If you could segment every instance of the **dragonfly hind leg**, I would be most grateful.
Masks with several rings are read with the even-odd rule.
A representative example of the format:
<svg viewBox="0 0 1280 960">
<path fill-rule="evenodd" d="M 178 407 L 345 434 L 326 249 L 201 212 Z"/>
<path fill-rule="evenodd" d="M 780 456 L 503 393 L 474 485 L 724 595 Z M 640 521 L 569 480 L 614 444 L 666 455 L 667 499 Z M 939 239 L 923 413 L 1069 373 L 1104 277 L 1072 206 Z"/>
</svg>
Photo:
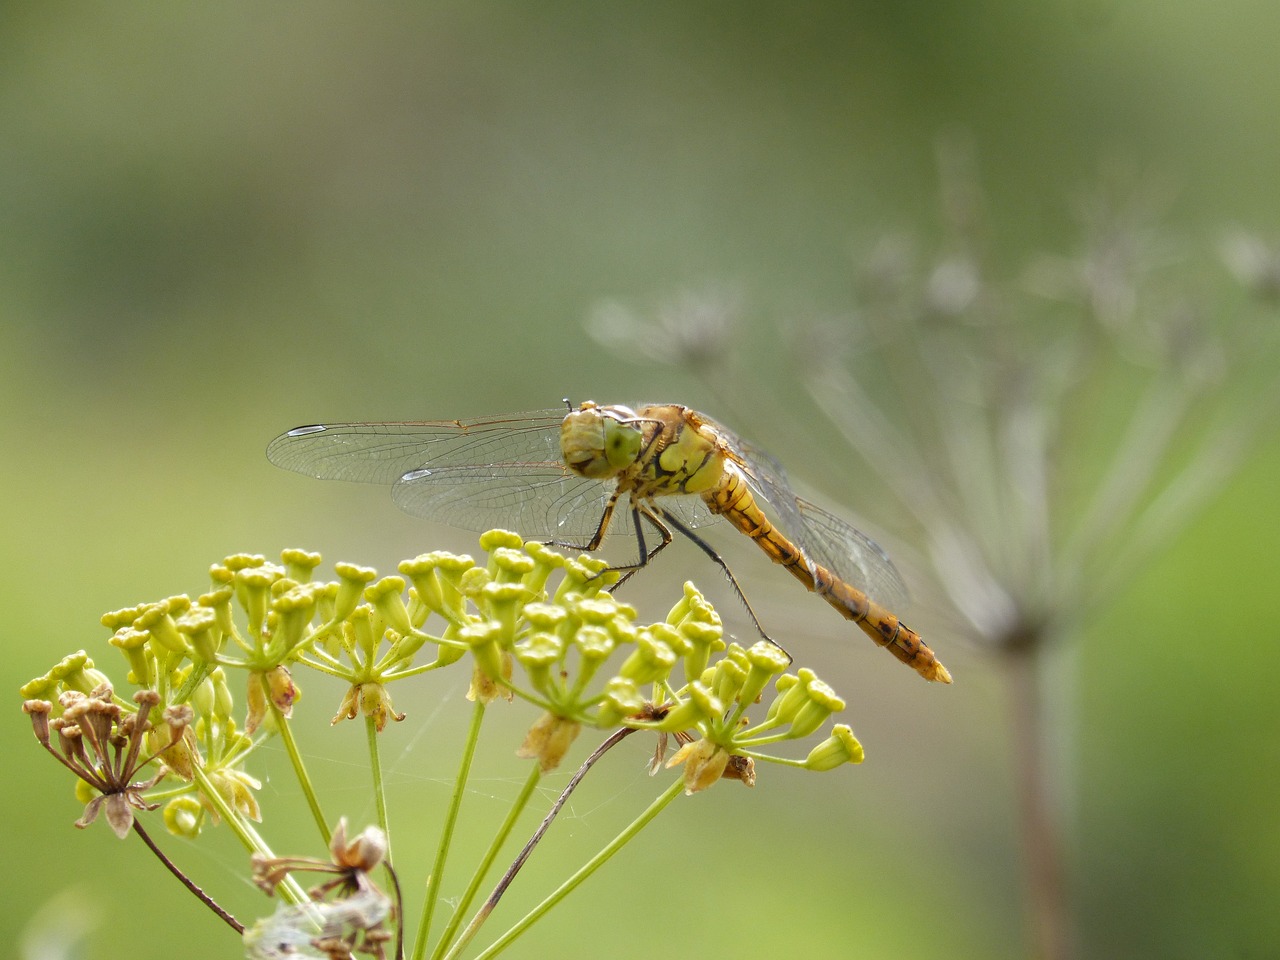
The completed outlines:
<svg viewBox="0 0 1280 960">
<path fill-rule="evenodd" d="M 659 516 L 698 547 L 714 562 L 719 566 L 746 610 L 758 634 L 766 641 L 776 647 L 786 655 L 789 661 L 795 660 L 788 650 L 766 633 L 760 621 L 732 571 L 723 558 L 706 542 L 685 525 L 666 512 L 661 512 Z"/>
</svg>

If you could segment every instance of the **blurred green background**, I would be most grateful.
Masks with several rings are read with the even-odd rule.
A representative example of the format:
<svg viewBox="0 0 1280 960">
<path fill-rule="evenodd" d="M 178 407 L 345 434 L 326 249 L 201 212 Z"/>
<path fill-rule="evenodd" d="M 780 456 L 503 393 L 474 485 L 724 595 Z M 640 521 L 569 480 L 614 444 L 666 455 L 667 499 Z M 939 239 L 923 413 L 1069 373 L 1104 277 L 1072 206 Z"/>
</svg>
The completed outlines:
<svg viewBox="0 0 1280 960">
<path fill-rule="evenodd" d="M 797 420 L 812 415 L 778 346 L 777 323 L 849 309 L 853 250 L 892 230 L 938 231 L 936 140 L 958 130 L 973 143 L 988 201 L 993 259 L 1072 246 L 1071 199 L 1115 161 L 1178 184 L 1173 228 L 1208 260 L 1222 231 L 1237 224 L 1273 237 L 1280 222 L 1280 8 L 1266 0 L 997 3 L 299 4 L 0 5 L 0 392 L 3 409 L 5 677 L 11 689 L 82 646 L 115 669 L 96 619 L 106 609 L 203 587 L 205 567 L 229 551 L 303 546 L 384 569 L 427 548 L 474 549 L 471 535 L 405 518 L 381 490 L 314 483 L 270 467 L 262 449 L 283 428 L 318 420 L 453 417 L 555 405 L 563 396 L 604 401 L 674 400 L 705 408 L 779 454 L 798 477 L 840 493 Z M 821 779 L 766 769 L 754 792 L 725 786 L 680 804 L 518 948 L 520 955 L 822 955 L 972 958 L 1026 955 L 1001 669 L 978 651 L 930 633 L 958 683 L 938 690 L 917 681 L 819 609 L 801 657 L 845 694 L 869 763 Z M 1072 897 L 1082 956 L 1264 957 L 1280 949 L 1280 715 L 1271 679 L 1280 603 L 1275 587 L 1279 445 L 1268 436 L 1248 464 L 1055 668 L 1075 713 L 1059 737 Z M 99 827 L 78 834 L 68 779 L 34 747 L 16 702 L 0 741 L 14 766 L 2 795 L 9 833 L 0 942 L 92 929 L 83 956 L 235 956 L 236 947 L 134 843 L 119 844 Z M 583 321 L 607 298 L 650 307 L 684 290 L 722 287 L 740 297 L 750 410 L 718 409 L 706 383 L 674 366 L 621 362 L 583 334 Z M 459 688 L 427 682 L 385 748 L 394 761 L 400 852 L 429 850 L 466 711 Z M 512 891 L 532 899 L 615 831 L 654 794 L 638 744 L 576 800 L 555 847 Z M 208 888 L 248 916 L 269 906 L 242 881 L 238 851 L 222 837 L 171 848 Z M 687 551 L 638 579 L 630 598 L 655 619 L 692 575 L 735 617 L 715 572 Z M 263 802 L 277 850 L 316 852 L 296 816 L 279 753 L 267 752 Z M 522 777 L 496 736 L 473 800 L 476 820 L 501 814 Z M 363 754 L 358 731 L 325 732 L 320 723 L 307 747 L 338 790 Z M 765 619 L 806 623 L 812 599 L 753 565 Z M 851 489 L 842 499 L 873 519 L 880 508 Z M 353 818 L 370 815 L 364 793 L 353 791 Z"/>
</svg>

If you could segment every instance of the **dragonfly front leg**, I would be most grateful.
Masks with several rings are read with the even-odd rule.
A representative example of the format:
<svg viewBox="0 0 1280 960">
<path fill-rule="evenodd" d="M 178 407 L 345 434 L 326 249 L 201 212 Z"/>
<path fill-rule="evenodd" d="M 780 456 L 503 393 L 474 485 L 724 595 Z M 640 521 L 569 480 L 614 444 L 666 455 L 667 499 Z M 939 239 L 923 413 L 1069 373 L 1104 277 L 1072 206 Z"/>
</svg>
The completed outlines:
<svg viewBox="0 0 1280 960">
<path fill-rule="evenodd" d="M 651 511 L 637 506 L 632 502 L 631 515 L 639 550 L 635 563 L 608 566 L 607 571 L 623 571 L 624 575 L 609 588 L 611 592 L 649 563 L 657 554 L 672 542 L 672 533 Z M 603 540 L 614 513 L 621 491 L 615 490 L 606 505 L 595 533 L 587 544 L 556 540 L 544 541 L 545 545 L 590 552 L 598 549 Z M 660 534 L 662 540 L 652 550 L 648 550 L 641 520 L 642 516 L 649 521 Z"/>
<path fill-rule="evenodd" d="M 616 488 L 607 502 L 602 514 L 596 532 L 585 545 L 569 541 L 555 540 L 544 541 L 545 545 L 580 551 L 589 552 L 598 549 L 605 536 L 621 492 Z"/>
</svg>

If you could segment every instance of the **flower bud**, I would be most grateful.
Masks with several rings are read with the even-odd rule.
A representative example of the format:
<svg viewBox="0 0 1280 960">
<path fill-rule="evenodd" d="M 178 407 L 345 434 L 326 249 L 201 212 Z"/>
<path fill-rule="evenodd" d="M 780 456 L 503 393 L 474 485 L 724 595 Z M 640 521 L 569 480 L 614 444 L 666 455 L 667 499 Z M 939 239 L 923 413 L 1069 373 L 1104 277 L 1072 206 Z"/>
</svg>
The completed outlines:
<svg viewBox="0 0 1280 960">
<path fill-rule="evenodd" d="M 399 633 L 405 635 L 414 632 L 403 597 L 406 581 L 400 576 L 387 576 L 367 587 L 363 594 L 365 600 L 372 603 L 387 623 Z"/>
<path fill-rule="evenodd" d="M 764 689 L 773 678 L 783 673 L 789 665 L 790 661 L 786 654 L 776 644 L 762 640 L 755 643 L 746 653 L 747 660 L 749 664 L 748 674 L 738 695 L 742 703 L 747 704 L 755 703 L 761 696 Z"/>
<path fill-rule="evenodd" d="M 646 684 L 666 679 L 677 662 L 677 653 L 651 628 L 647 628 L 639 632 L 636 647 L 619 668 L 619 676 L 638 684 Z M 674 631 L 667 630 L 674 636 Z"/>
<path fill-rule="evenodd" d="M 688 696 L 684 701 L 678 704 L 656 725 L 656 729 L 671 732 L 690 729 L 706 722 L 718 720 L 724 712 L 721 702 L 712 695 L 708 687 L 699 681 L 695 681 L 689 685 Z"/>
<path fill-rule="evenodd" d="M 479 539 L 479 543 L 482 550 L 491 555 L 501 549 L 520 550 L 524 545 L 523 538 L 517 533 L 499 528 L 495 528 L 482 533 Z"/>
<path fill-rule="evenodd" d="M 796 711 L 787 734 L 789 738 L 800 738 L 805 737 L 816 731 L 833 712 L 843 710 L 846 704 L 829 685 L 816 678 L 806 685 L 806 702 Z"/>
<path fill-rule="evenodd" d="M 322 558 L 319 553 L 311 552 L 296 548 L 287 548 L 281 552 L 281 560 L 285 567 L 286 576 L 299 583 L 306 583 L 310 581 L 314 570 L 320 565 Z"/>
<path fill-rule="evenodd" d="M 847 763 L 858 764 L 864 761 L 863 747 L 853 735 L 849 726 L 842 724 L 838 724 L 832 727 L 831 736 L 811 750 L 804 764 L 807 769 L 818 771 L 828 771 Z"/>
<path fill-rule="evenodd" d="M 615 726 L 626 718 L 637 715 L 644 709 L 645 699 L 634 681 L 621 677 L 614 677 L 607 682 L 594 721 L 598 727 L 606 728 Z"/>
<path fill-rule="evenodd" d="M 500 631 L 498 625 L 486 621 L 467 625 L 458 631 L 458 638 L 469 645 L 476 663 L 477 671 L 496 688 L 490 692 L 487 685 L 481 682 L 477 688 L 477 678 L 473 678 L 473 692 L 476 696 L 491 699 L 498 694 L 496 687 L 499 680 L 509 676 L 509 660 L 504 665 L 504 656 L 498 642 Z"/>
<path fill-rule="evenodd" d="M 163 808 L 163 823 L 170 834 L 187 839 L 194 839 L 199 836 L 203 822 L 203 810 L 198 800 L 189 794 L 172 798 Z"/>
<path fill-rule="evenodd" d="M 339 562 L 333 567 L 339 579 L 339 587 L 334 602 L 334 616 L 341 620 L 347 619 L 361 600 L 366 586 L 376 578 L 376 569 L 345 562 Z"/>
<path fill-rule="evenodd" d="M 564 643 L 556 634 L 540 631 L 530 635 L 515 646 L 514 655 L 524 669 L 532 687 L 545 696 L 551 696 L 554 686 L 552 670 L 564 657 Z"/>
<path fill-rule="evenodd" d="M 503 547 L 491 551 L 488 569 L 495 579 L 501 582 L 523 582 L 523 578 L 535 569 L 536 561 L 521 549 Z"/>
</svg>

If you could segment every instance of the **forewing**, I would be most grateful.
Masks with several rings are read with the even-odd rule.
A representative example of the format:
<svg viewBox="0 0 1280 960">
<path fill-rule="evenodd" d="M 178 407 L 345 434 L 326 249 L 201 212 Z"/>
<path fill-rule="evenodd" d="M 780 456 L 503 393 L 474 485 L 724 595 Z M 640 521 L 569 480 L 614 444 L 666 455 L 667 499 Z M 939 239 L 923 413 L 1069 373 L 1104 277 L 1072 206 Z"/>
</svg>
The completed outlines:
<svg viewBox="0 0 1280 960">
<path fill-rule="evenodd" d="M 565 466 L 561 453 L 559 432 L 566 410 L 557 409 L 462 420 L 403 422 L 351 422 L 298 427 L 274 439 L 267 448 L 268 459 L 278 466 L 315 478 L 393 485 L 393 498 L 398 507 L 413 515 L 476 531 L 505 526 L 533 539 L 588 540 L 595 532 L 614 484 L 580 477 Z M 703 527 L 719 519 L 695 496 L 681 496 L 663 505 L 691 527 Z M 611 522 L 610 536 L 634 536 L 625 497 Z"/>
<path fill-rule="evenodd" d="M 566 411 L 559 409 L 466 420 L 387 423 L 341 423 L 298 427 L 274 439 L 267 448 L 268 459 L 276 465 L 314 478 L 392 484 L 410 471 L 428 467 L 496 465 L 502 463 L 540 464 L 545 467 L 562 463 L 558 431 Z"/>
</svg>

